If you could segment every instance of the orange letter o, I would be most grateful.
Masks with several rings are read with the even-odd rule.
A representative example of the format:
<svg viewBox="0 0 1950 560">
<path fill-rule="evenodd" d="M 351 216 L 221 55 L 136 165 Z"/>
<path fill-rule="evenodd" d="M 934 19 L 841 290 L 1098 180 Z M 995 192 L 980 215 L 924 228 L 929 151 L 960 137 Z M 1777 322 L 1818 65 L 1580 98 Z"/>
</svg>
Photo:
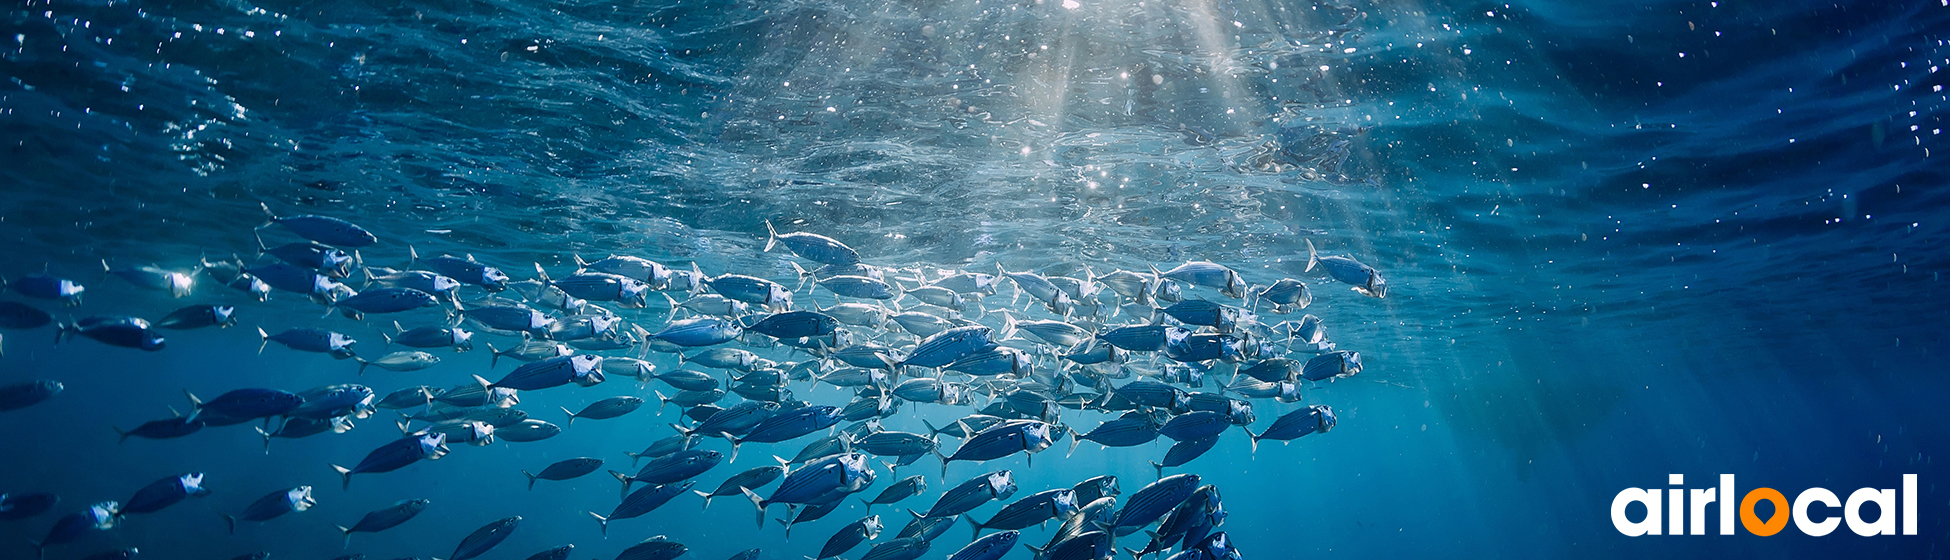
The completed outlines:
<svg viewBox="0 0 1950 560">
<path fill-rule="evenodd" d="M 1762 487 L 1754 490 L 1745 495 L 1740 506 L 1741 523 L 1748 531 L 1756 535 L 1765 537 L 1774 535 L 1784 529 L 1789 519 L 1788 509 L 1789 505 L 1784 495 L 1775 489 Z M 1757 517 L 1754 506 L 1761 500 L 1768 500 L 1774 504 L 1774 511 L 1769 520 L 1763 523 Z"/>
</svg>

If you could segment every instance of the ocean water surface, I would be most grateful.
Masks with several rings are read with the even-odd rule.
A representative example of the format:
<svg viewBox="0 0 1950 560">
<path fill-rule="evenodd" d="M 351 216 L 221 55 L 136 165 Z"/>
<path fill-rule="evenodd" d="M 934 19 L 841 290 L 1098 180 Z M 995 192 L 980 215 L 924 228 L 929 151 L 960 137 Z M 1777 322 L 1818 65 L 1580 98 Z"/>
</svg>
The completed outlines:
<svg viewBox="0 0 1950 560">
<path fill-rule="evenodd" d="M 1258 309 L 1265 324 L 1316 314 L 1339 349 L 1362 353 L 1360 374 L 1306 385 L 1300 403 L 1255 399 L 1254 433 L 1307 404 L 1333 407 L 1335 429 L 1279 446 L 1228 430 L 1209 453 L 1181 467 L 1223 491 L 1230 539 L 1245 557 L 1698 558 L 1943 557 L 1950 542 L 1950 490 L 1933 458 L 1950 440 L 1944 409 L 1950 191 L 1943 162 L 1950 9 L 1942 2 L 1256 2 L 1219 0 L 341 1 L 319 2 L 27 0 L 5 10 L 0 61 L 0 278 L 49 272 L 88 286 L 79 307 L 4 293 L 66 322 L 93 315 L 160 317 L 191 302 L 236 305 L 237 327 L 170 332 L 161 352 L 117 348 L 82 338 L 55 344 L 54 327 L 0 331 L 0 383 L 52 378 L 66 389 L 45 403 L 0 414 L 0 493 L 53 492 L 62 500 L 46 514 L 0 522 L 0 558 L 31 558 L 57 518 L 174 474 L 203 471 L 212 493 L 45 550 L 55 560 L 136 546 L 142 558 L 440 557 L 489 520 L 522 515 L 520 528 L 482 559 L 515 559 L 568 543 L 574 559 L 609 558 L 656 534 L 687 544 L 690 558 L 721 558 L 758 546 L 764 559 L 811 557 L 836 529 L 872 512 L 887 522 L 883 542 L 950 486 L 986 471 L 1011 469 L 1023 495 L 1116 474 L 1126 497 L 1153 480 L 1170 441 L 1104 450 L 1091 443 L 941 470 L 933 456 L 879 476 L 863 498 L 908 475 L 925 474 L 931 491 L 893 506 L 850 504 L 786 533 L 739 497 L 686 497 L 601 532 L 587 513 L 615 507 L 618 483 L 602 473 L 528 489 L 520 471 L 583 455 L 628 473 L 629 453 L 672 433 L 681 408 L 655 406 L 671 386 L 613 376 L 602 385 L 524 392 L 519 409 L 550 422 L 605 396 L 641 395 L 650 405 L 615 420 L 582 420 L 545 442 L 456 445 L 448 457 L 341 484 L 332 470 L 401 435 L 386 410 L 341 433 L 264 443 L 248 423 L 172 439 L 119 441 L 115 431 L 189 410 L 184 394 L 361 383 L 382 394 L 413 385 L 452 387 L 513 369 L 486 351 L 521 339 L 489 334 L 425 371 L 389 372 L 273 345 L 260 351 L 257 331 L 316 326 L 354 336 L 360 357 L 385 355 L 384 332 L 449 320 L 438 308 L 350 320 L 288 291 L 259 303 L 200 274 L 188 298 L 141 290 L 100 270 L 148 263 L 179 271 L 300 239 L 264 215 L 321 214 L 355 222 L 380 240 L 357 251 L 362 265 L 407 268 L 412 256 L 467 255 L 524 280 L 613 254 L 797 285 L 811 262 L 767 245 L 766 225 L 834 237 L 895 277 L 937 269 L 1076 277 L 1210 260 L 1258 288 L 1291 277 L 1311 286 L 1312 306 L 1287 316 Z M 1904 474 L 1919 475 L 1917 535 L 1861 537 L 1851 532 L 1626 537 L 1611 525 L 1612 498 L 1623 488 L 1663 488 L 1670 473 L 1701 489 L 1732 473 L 1744 489 L 1899 488 Z M 269 491 L 311 484 L 318 506 L 229 534 L 222 520 Z M 1367 297 L 1309 267 L 1309 246 L 1373 266 L 1388 282 L 1386 298 Z M 344 543 L 337 526 L 407 497 L 433 500 L 422 518 Z M 908 403 L 882 425 L 922 434 L 993 402 L 985 393 L 966 405 Z M 811 438 L 743 446 L 737 460 L 699 476 L 698 490 L 795 452 Z M 1000 329 L 1000 310 L 1057 320 L 1007 282 L 971 316 Z M 852 390 L 789 381 L 797 400 L 841 406 Z M 667 304 L 653 294 L 648 307 L 617 312 L 652 333 L 668 321 Z M 935 540 L 927 557 L 946 557 L 970 541 L 965 522 Z M 1060 423 L 1084 432 L 1117 414 L 1063 409 Z M 1237 366 L 1219 362 L 1200 391 L 1216 392 Z M 800 309 L 833 304 L 830 292 L 799 290 Z M 1023 544 L 1048 543 L 1055 522 L 1022 530 Z M 766 347 L 760 355 L 785 363 L 809 356 Z M 670 353 L 648 353 L 662 372 L 680 367 Z M 1206 288 L 1197 297 L 1247 306 Z M 1088 325 L 1140 322 L 1126 313 Z"/>
</svg>

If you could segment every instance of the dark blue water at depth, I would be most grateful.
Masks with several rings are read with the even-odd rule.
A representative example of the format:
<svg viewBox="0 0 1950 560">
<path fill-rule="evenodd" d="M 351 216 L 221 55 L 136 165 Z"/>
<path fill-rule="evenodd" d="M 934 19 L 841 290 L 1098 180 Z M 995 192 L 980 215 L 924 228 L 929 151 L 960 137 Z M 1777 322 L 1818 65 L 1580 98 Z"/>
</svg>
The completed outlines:
<svg viewBox="0 0 1950 560">
<path fill-rule="evenodd" d="M 255 255 L 261 203 L 282 214 L 319 213 L 358 222 L 382 240 L 359 251 L 366 265 L 406 267 L 409 253 L 471 255 L 523 279 L 613 253 L 796 284 L 793 255 L 763 248 L 766 222 L 847 242 L 871 265 L 1072 275 L 1212 260 L 1260 287 L 1287 276 L 1308 281 L 1333 341 L 1364 356 L 1362 374 L 1309 388 L 1302 403 L 1255 400 L 1259 429 L 1308 403 L 1333 406 L 1339 426 L 1284 446 L 1228 432 L 1209 454 L 1179 469 L 1220 487 L 1230 516 L 1223 528 L 1247 557 L 1704 558 L 1943 557 L 1950 549 L 1950 470 L 1933 462 L 1950 438 L 1944 410 L 1950 191 L 1943 162 L 1950 9 L 1944 2 L 1251 2 L 1232 0 L 321 2 L 31 0 L 6 9 L 0 42 L 0 278 L 50 271 L 89 286 L 80 308 L 5 293 L 66 320 L 101 313 L 159 317 L 192 301 L 238 305 L 238 328 L 171 332 L 166 350 L 150 354 L 80 339 L 54 346 L 52 328 L 0 332 L 0 382 L 58 379 L 67 389 L 48 403 L 0 414 L 0 492 L 53 491 L 63 500 L 46 515 L 0 523 L 0 558 L 30 558 L 55 518 L 179 472 L 204 471 L 213 494 L 46 551 L 61 560 L 132 545 L 147 559 L 229 558 L 261 550 L 281 559 L 447 557 L 469 530 L 517 514 L 523 525 L 484 559 L 509 560 L 574 542 L 574 559 L 608 558 L 656 534 L 711 560 L 759 546 L 767 559 L 810 557 L 835 529 L 869 512 L 856 504 L 793 530 L 755 529 L 748 501 L 687 497 L 601 533 L 586 513 L 614 507 L 617 483 L 604 474 L 527 489 L 519 470 L 591 455 L 622 471 L 629 452 L 670 434 L 677 408 L 581 422 L 547 442 L 456 447 L 447 458 L 340 484 L 327 464 L 348 465 L 398 434 L 387 411 L 346 432 L 263 445 L 247 425 L 208 429 L 185 439 L 117 441 L 115 431 L 188 409 L 182 393 L 366 383 L 378 391 L 500 377 L 483 346 L 418 372 L 357 371 L 356 363 L 272 346 L 259 354 L 256 331 L 315 325 L 355 336 L 361 356 L 378 356 L 391 318 L 345 319 L 287 292 L 259 304 L 206 279 L 180 301 L 101 276 L 102 261 L 189 270 L 203 258 Z M 1627 487 L 1658 488 L 1675 472 L 1699 489 L 1726 472 L 1744 489 L 1899 488 L 1904 473 L 1920 477 L 1918 535 L 1859 537 L 1844 527 L 1827 536 L 1621 536 L 1609 519 L 1613 496 Z M 1168 443 L 1064 454 L 1067 440 L 1047 452 L 949 469 L 927 457 L 876 484 L 927 473 L 930 493 L 878 512 L 892 533 L 952 484 L 989 470 L 1013 469 L 1022 495 L 1115 473 L 1127 496 L 1151 480 Z M 524 393 L 521 408 L 550 421 L 601 397 L 672 389 L 615 377 L 602 385 Z M 226 536 L 221 518 L 269 491 L 313 484 L 319 506 Z M 1387 298 L 1364 297 L 1306 267 L 1308 241 L 1325 253 L 1354 256 L 1387 276 Z M 424 517 L 343 546 L 336 525 L 413 496 L 434 500 Z M 909 404 L 885 426 L 914 432 L 971 413 L 968 406 Z M 799 446 L 747 444 L 736 462 L 699 477 L 700 490 Z M 841 405 L 848 391 L 794 382 L 798 399 Z M 970 540 L 961 526 L 938 539 L 928 557 L 945 557 Z M 1066 409 L 1062 422 L 1085 431 L 1112 415 Z M 654 332 L 665 318 L 653 307 L 623 314 Z M 408 326 L 445 321 L 433 310 L 401 315 Z M 1055 523 L 1024 530 L 1024 543 L 1045 544 Z M 271 227 L 267 242 L 297 239 Z"/>
</svg>

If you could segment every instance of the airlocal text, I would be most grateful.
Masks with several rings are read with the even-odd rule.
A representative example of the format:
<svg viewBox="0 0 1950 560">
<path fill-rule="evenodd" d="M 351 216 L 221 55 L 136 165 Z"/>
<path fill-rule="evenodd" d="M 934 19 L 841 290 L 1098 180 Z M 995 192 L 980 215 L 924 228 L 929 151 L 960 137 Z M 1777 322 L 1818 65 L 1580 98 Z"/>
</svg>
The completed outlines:
<svg viewBox="0 0 1950 560">
<path fill-rule="evenodd" d="M 1832 532 L 1844 521 L 1855 534 L 1863 536 L 1895 535 L 1899 517 L 1903 535 L 1917 535 L 1917 474 L 1903 474 L 1899 516 L 1897 505 L 1898 498 L 1896 489 L 1861 488 L 1852 492 L 1844 503 L 1835 493 L 1823 488 L 1809 488 L 1799 493 L 1790 504 L 1783 492 L 1770 488 L 1758 488 L 1748 492 L 1734 504 L 1732 496 L 1736 496 L 1735 474 L 1720 474 L 1718 488 L 1669 488 L 1663 493 L 1658 489 L 1627 488 L 1616 495 L 1611 506 L 1611 519 L 1616 529 L 1625 536 L 1668 535 L 1706 535 L 1708 505 L 1716 506 L 1719 535 L 1735 535 L 1736 511 L 1740 526 L 1753 535 L 1772 536 L 1782 531 L 1791 519 L 1798 531 L 1811 536 L 1825 536 Z M 1635 521 L 1628 518 L 1628 505 L 1639 502 L 1646 510 L 1643 519 Z M 1755 508 L 1761 501 L 1772 502 L 1772 513 L 1763 521 Z M 1864 504 L 1876 505 L 1876 519 L 1863 520 Z M 1684 475 L 1669 474 L 1669 486 L 1684 485 Z M 1816 505 L 1825 506 L 1826 510 L 1815 510 Z"/>
</svg>

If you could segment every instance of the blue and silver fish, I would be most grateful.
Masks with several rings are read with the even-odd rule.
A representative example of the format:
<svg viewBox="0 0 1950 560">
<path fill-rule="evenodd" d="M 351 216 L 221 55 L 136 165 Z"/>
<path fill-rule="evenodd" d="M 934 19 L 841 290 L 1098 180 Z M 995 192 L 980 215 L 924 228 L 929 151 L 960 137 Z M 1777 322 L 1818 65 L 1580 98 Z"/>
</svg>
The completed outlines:
<svg viewBox="0 0 1950 560">
<path fill-rule="evenodd" d="M 857 251 L 834 239 L 820 235 L 801 232 L 780 235 L 767 219 L 768 239 L 763 251 L 769 252 L 776 245 L 783 246 L 797 256 L 827 265 L 842 266 L 854 265 L 860 263 L 860 257 Z"/>
<path fill-rule="evenodd" d="M 395 503 L 387 507 L 369 512 L 351 527 L 337 526 L 344 536 L 345 546 L 348 547 L 352 534 L 356 532 L 380 532 L 400 525 L 420 514 L 431 502 L 426 499 L 407 499 Z"/>
<path fill-rule="evenodd" d="M 223 516 L 230 533 L 234 534 L 238 521 L 262 522 L 277 518 L 288 513 L 305 511 L 316 505 L 316 500 L 312 496 L 312 487 L 307 485 L 270 493 L 256 500 L 236 516 L 227 515 Z"/>
<path fill-rule="evenodd" d="M 350 469 L 336 465 L 330 465 L 332 469 L 340 474 L 343 480 L 343 486 L 348 489 L 350 480 L 353 474 L 390 472 L 410 465 L 422 460 L 437 460 L 449 453 L 446 433 L 426 433 L 418 435 L 410 435 L 383 445 L 368 453 L 362 461 Z"/>
<path fill-rule="evenodd" d="M 1385 297 L 1388 285 L 1376 269 L 1346 256 L 1320 256 L 1309 238 L 1307 241 L 1309 258 L 1306 270 L 1311 271 L 1317 266 L 1323 268 L 1333 279 L 1354 286 L 1354 291 L 1369 296 L 1379 298 Z"/>
</svg>

